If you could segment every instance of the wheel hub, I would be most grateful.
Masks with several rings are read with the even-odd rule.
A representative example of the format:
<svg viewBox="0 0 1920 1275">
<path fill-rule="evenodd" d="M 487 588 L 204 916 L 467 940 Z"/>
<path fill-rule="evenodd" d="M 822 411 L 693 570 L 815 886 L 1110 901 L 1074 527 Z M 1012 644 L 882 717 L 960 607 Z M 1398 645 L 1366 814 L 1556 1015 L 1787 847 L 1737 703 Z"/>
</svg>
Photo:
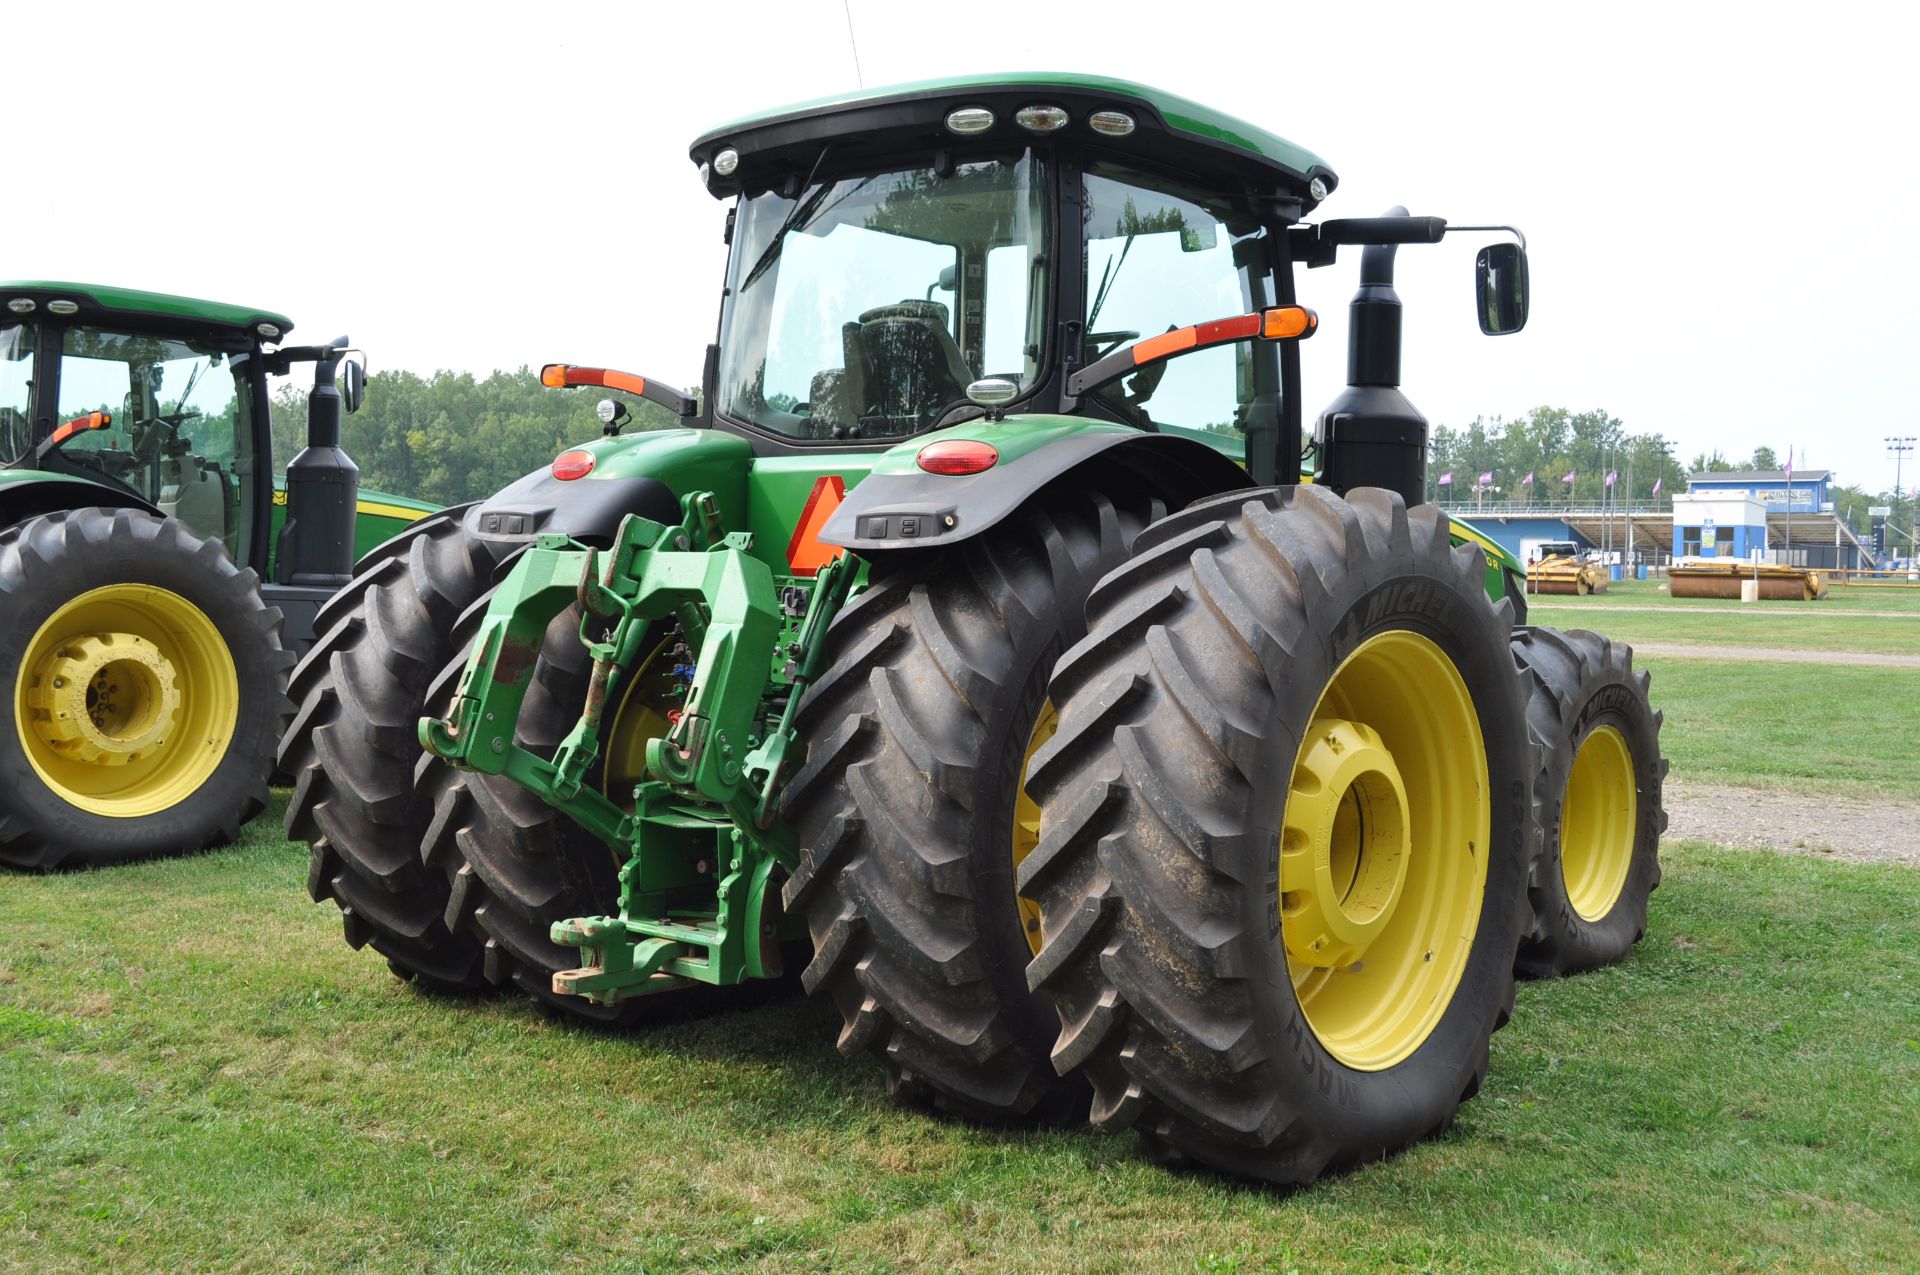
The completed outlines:
<svg viewBox="0 0 1920 1275">
<path fill-rule="evenodd" d="M 173 731 L 181 703 L 174 666 L 156 644 L 135 634 L 112 632 L 79 636 L 56 646 L 35 667 L 35 687 L 28 697 L 36 732 L 45 743 L 67 759 L 103 766 L 125 766 L 163 747 Z"/>
<path fill-rule="evenodd" d="M 1290 957 L 1302 964 L 1330 970 L 1359 965 L 1369 945 L 1386 929 L 1405 890 L 1410 848 L 1407 794 L 1398 767 L 1377 733 L 1365 724 L 1323 717 L 1312 722 L 1307 744 L 1298 758 L 1286 808 L 1280 855 L 1283 933 Z"/>
<path fill-rule="evenodd" d="M 1593 730 L 1579 746 L 1571 766 L 1565 794 L 1561 825 L 1561 865 L 1569 901 L 1584 921 L 1600 922 L 1618 901 L 1631 869 L 1636 835 L 1637 797 L 1635 771 L 1629 744 L 1616 726 L 1602 725 Z"/>
</svg>

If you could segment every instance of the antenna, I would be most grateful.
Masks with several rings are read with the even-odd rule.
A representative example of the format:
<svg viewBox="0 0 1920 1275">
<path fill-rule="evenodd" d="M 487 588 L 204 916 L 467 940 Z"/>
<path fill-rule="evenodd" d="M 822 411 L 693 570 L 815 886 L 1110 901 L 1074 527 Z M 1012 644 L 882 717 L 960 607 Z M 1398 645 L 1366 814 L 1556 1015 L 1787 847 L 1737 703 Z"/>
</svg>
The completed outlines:
<svg viewBox="0 0 1920 1275">
<path fill-rule="evenodd" d="M 861 69 L 850 6 L 850 0 L 843 0 L 843 12 L 845 13 L 850 44 L 855 68 L 857 87 L 864 90 L 864 81 Z"/>
</svg>

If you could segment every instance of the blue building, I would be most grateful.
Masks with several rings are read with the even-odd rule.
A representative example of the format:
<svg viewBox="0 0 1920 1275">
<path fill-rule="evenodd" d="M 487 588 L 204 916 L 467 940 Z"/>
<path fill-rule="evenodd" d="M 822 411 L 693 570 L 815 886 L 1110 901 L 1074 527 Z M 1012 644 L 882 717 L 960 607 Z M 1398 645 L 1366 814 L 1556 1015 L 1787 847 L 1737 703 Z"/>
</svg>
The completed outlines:
<svg viewBox="0 0 1920 1275">
<path fill-rule="evenodd" d="M 1689 476 L 1689 493 L 1706 497 L 1744 495 L 1765 505 L 1769 513 L 1817 513 L 1831 511 L 1829 490 L 1831 470 L 1820 469 L 1794 472 L 1791 484 L 1785 471 L 1741 471 L 1707 472 Z"/>
</svg>

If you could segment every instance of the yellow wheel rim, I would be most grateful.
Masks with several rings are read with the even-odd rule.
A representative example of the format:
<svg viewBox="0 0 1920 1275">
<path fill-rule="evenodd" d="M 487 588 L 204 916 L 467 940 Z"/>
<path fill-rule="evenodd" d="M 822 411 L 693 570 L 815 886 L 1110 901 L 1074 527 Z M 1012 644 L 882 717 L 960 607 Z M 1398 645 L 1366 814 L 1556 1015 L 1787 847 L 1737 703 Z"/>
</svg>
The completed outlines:
<svg viewBox="0 0 1920 1275">
<path fill-rule="evenodd" d="M 624 808 L 632 809 L 634 786 L 646 779 L 646 747 L 649 742 L 664 736 L 672 723 L 668 715 L 676 706 L 676 688 L 685 685 L 673 677 L 672 660 L 666 657 L 672 640 L 670 636 L 657 643 L 626 683 L 606 737 L 602 793 Z M 616 855 L 623 863 L 626 856 Z"/>
<path fill-rule="evenodd" d="M 1631 753 L 1623 734 L 1613 726 L 1601 725 L 1589 733 L 1574 757 L 1562 809 L 1560 850 L 1562 871 L 1569 901 L 1580 917 L 1592 923 L 1610 913 L 1625 886 L 1632 862 L 1637 818 L 1637 791 Z"/>
<path fill-rule="evenodd" d="M 1023 758 L 1015 800 L 1011 841 L 1012 863 L 1016 881 L 1020 865 L 1038 844 L 1041 814 L 1039 807 L 1028 794 L 1026 784 L 1033 757 L 1058 730 L 1058 714 L 1051 701 L 1043 703 L 1029 736 Z M 1016 893 L 1016 898 L 1023 933 L 1033 955 L 1038 956 L 1042 945 L 1041 918 L 1038 903 Z"/>
<path fill-rule="evenodd" d="M 1296 997 L 1316 1038 L 1341 1064 L 1373 1072 L 1395 1066 L 1419 1048 L 1443 1016 L 1465 970 L 1478 926 L 1486 880 L 1491 811 L 1484 744 L 1471 695 L 1451 659 L 1432 641 L 1410 631 L 1389 631 L 1367 640 L 1340 665 L 1316 707 L 1295 762 L 1278 848 L 1281 929 Z"/>
<path fill-rule="evenodd" d="M 146 585 L 120 584 L 88 591 L 57 609 L 30 639 L 15 683 L 15 726 L 30 765 L 44 783 L 71 806 L 105 817 L 139 818 L 172 808 L 204 784 L 218 768 L 236 732 L 241 694 L 233 657 L 215 625 L 198 607 L 173 592 Z"/>
</svg>

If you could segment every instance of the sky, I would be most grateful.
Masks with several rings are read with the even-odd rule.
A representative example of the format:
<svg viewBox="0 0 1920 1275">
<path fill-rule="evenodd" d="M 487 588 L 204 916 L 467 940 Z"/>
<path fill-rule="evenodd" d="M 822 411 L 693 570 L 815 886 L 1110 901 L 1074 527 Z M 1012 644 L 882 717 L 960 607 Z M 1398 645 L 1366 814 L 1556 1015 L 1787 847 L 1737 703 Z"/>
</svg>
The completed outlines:
<svg viewBox="0 0 1920 1275">
<path fill-rule="evenodd" d="M 978 71 L 1052 69 L 1115 74 L 1204 101 L 1313 149 L 1342 177 L 1320 216 L 1372 216 L 1397 203 L 1462 224 L 1513 223 L 1527 234 L 1533 291 L 1530 326 L 1511 338 L 1482 338 L 1471 311 L 1474 241 L 1401 251 L 1398 284 L 1406 308 L 1405 392 L 1438 425 L 1550 405 L 1611 411 L 1633 432 L 1666 434 L 1682 461 L 1713 449 L 1742 461 L 1760 444 L 1875 491 L 1894 483 L 1886 436 L 1920 435 L 1920 252 L 1911 223 L 1920 202 L 1912 71 L 1896 6 L 1853 4 L 1222 5 L 971 3 L 939 6 L 870 0 L 750 0 L 722 5 L 371 5 L 41 4 L 8 11 L 8 46 L 30 50 L 36 128 L 15 135 L 1 274 L 102 282 L 217 298 L 290 313 L 308 340 L 348 332 L 378 368 L 486 370 L 555 361 L 618 366 L 675 383 L 694 383 L 718 313 L 724 208 L 699 187 L 685 147 L 702 130 L 752 111 L 853 88 Z M 1308 418 L 1339 389 L 1357 252 L 1300 280 L 1324 325 L 1305 349 Z M 1920 481 L 1920 450 L 1909 456 L 1903 486 Z M 30 137 L 34 180 L 18 169 Z"/>
</svg>

